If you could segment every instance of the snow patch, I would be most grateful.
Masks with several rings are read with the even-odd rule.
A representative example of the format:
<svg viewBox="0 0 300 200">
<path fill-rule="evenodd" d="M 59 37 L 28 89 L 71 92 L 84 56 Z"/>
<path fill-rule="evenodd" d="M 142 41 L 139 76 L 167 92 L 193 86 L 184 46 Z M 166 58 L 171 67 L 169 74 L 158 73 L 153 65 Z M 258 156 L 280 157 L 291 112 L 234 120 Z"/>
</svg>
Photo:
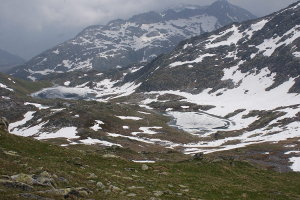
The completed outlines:
<svg viewBox="0 0 300 200">
<path fill-rule="evenodd" d="M 39 109 L 42 110 L 42 109 L 46 109 L 50 108 L 50 107 L 35 103 L 33 103 L 25 102 L 24 105 L 30 105 L 34 106 Z"/>
<path fill-rule="evenodd" d="M 66 86 L 68 86 L 72 83 L 69 81 L 68 81 L 64 82 L 65 87 Z"/>
<path fill-rule="evenodd" d="M 14 129 L 16 129 L 16 128 L 25 124 L 32 119 L 33 119 L 35 111 L 30 111 L 24 114 L 24 118 L 22 120 L 12 123 L 9 124 L 9 128 L 8 128 L 11 133 L 15 133 L 14 132 L 17 134 L 19 133 L 14 131 L 18 131 Z"/>
<path fill-rule="evenodd" d="M 76 139 L 80 137 L 76 135 L 77 133 L 77 127 L 66 127 L 62 128 L 54 133 L 42 133 L 35 139 L 42 140 L 50 139 L 61 138 L 66 138 L 70 140 L 71 139 Z"/>
<path fill-rule="evenodd" d="M 136 121 L 141 120 L 143 119 L 139 117 L 129 116 L 116 116 L 119 118 L 123 120 L 133 120 Z"/>
<path fill-rule="evenodd" d="M 291 167 L 290 167 L 293 171 L 298 172 L 300 172 L 300 157 L 292 157 L 291 159 L 290 157 L 290 162 L 292 162 L 293 163 Z"/>
<path fill-rule="evenodd" d="M 236 25 L 233 25 L 231 28 L 226 30 L 222 32 L 218 35 L 214 35 L 209 38 L 208 40 L 208 44 L 206 44 L 206 47 L 207 49 L 214 48 L 221 46 L 229 46 L 233 44 L 235 45 L 237 44 L 239 40 L 243 38 L 243 34 L 241 33 Z M 215 43 L 213 42 L 220 38 L 231 33 L 231 35 L 225 40 L 218 42 Z"/>
<path fill-rule="evenodd" d="M 94 121 L 97 122 L 93 125 L 95 126 L 90 127 L 92 130 L 97 131 L 102 129 L 103 128 L 99 125 L 103 125 L 105 123 L 99 120 Z"/>
<path fill-rule="evenodd" d="M 113 143 L 106 141 L 95 139 L 91 139 L 93 138 L 88 137 L 88 139 L 80 140 L 79 141 L 86 145 L 90 145 L 101 144 L 101 145 L 110 147 L 113 146 L 117 146 L 122 147 L 121 145 Z"/>
<path fill-rule="evenodd" d="M 1 83 L 0 84 L 0 88 L 2 88 L 6 89 L 10 91 L 14 91 L 14 90 Z"/>
<path fill-rule="evenodd" d="M 139 130 L 143 131 L 141 132 L 135 132 L 131 133 L 132 135 L 145 134 L 154 135 L 158 133 L 155 131 L 153 131 L 153 129 L 157 130 L 158 129 L 162 129 L 162 127 L 140 127 Z"/>
<path fill-rule="evenodd" d="M 215 56 L 215 54 L 211 54 L 207 53 L 207 54 L 202 55 L 194 60 L 190 61 L 185 61 L 183 62 L 179 61 L 172 63 L 169 65 L 171 68 L 184 65 L 189 64 L 195 63 L 199 63 L 203 61 L 204 58 L 209 57 Z"/>
</svg>

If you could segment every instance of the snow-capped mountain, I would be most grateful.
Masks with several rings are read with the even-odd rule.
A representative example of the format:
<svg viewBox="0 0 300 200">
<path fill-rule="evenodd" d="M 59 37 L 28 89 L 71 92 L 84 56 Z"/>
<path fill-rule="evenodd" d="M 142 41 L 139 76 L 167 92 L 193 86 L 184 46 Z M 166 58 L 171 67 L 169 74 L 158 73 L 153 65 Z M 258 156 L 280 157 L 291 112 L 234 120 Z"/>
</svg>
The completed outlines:
<svg viewBox="0 0 300 200">
<path fill-rule="evenodd" d="M 233 24 L 210 33 L 184 41 L 172 52 L 157 59 L 134 74 L 128 76 L 124 79 L 141 81 L 137 91 L 152 95 L 152 99 L 147 98 L 144 102 L 160 102 L 161 105 L 151 104 L 165 108 L 165 102 L 158 100 L 165 95 L 176 95 L 182 101 L 204 106 L 211 106 L 207 112 L 212 115 L 225 117 L 232 122 L 225 130 L 215 128 L 215 131 L 201 135 L 205 141 L 203 142 L 185 145 L 187 153 L 208 152 L 221 151 L 259 143 L 284 141 L 300 137 L 300 58 L 300 1 L 285 9 L 263 18 L 239 24 Z M 186 114 L 174 112 L 170 114 L 177 118 L 177 125 L 186 130 L 194 132 L 196 123 L 194 113 Z M 172 107 L 166 110 L 171 111 Z"/>
<path fill-rule="evenodd" d="M 178 150 L 186 154 L 226 152 L 236 149 L 243 149 L 241 154 L 253 160 L 255 154 L 259 162 L 271 162 L 272 167 L 291 166 L 292 170 L 299 160 L 300 116 L 300 58 L 300 1 L 282 10 L 265 17 L 241 23 L 232 24 L 212 32 L 183 41 L 171 52 L 160 56 L 147 64 L 138 64 L 102 73 L 95 71 L 76 71 L 47 75 L 48 79 L 59 85 L 44 89 L 34 93 L 32 97 L 51 98 L 96 100 L 104 103 L 89 101 L 47 100 L 31 98 L 24 103 L 20 102 L 23 116 L 17 116 L 21 121 L 14 122 L 10 127 L 11 133 L 45 139 L 63 137 L 68 138 L 63 145 L 81 144 L 87 142 L 91 144 L 117 145 L 142 150 L 150 146 Z M 1 87 L 5 93 L 12 93 L 15 88 L 12 80 L 6 78 Z M 8 103 L 12 101 L 4 95 L 1 100 Z M 173 121 L 164 118 L 159 113 L 167 114 Z M 169 125 L 178 128 L 172 130 Z"/>
<path fill-rule="evenodd" d="M 300 61 L 299 57 L 300 47 L 300 1 L 283 10 L 262 18 L 242 23 L 236 23 L 206 34 L 181 42 L 174 51 L 161 56 L 144 66 L 134 66 L 118 71 L 117 75 L 96 74 L 93 72 L 59 79 L 64 86 L 56 87 L 44 90 L 34 95 L 43 97 L 58 93 L 62 96 L 82 95 L 90 98 L 93 93 L 93 99 L 101 101 L 127 96 L 125 102 L 136 103 L 165 111 L 175 119 L 175 126 L 200 137 L 204 141 L 185 144 L 176 144 L 189 154 L 204 152 L 208 153 L 243 147 L 259 143 L 285 141 L 300 137 L 300 122 L 299 118 L 300 108 Z"/>
<path fill-rule="evenodd" d="M 55 47 L 37 56 L 13 73 L 16 76 L 29 79 L 36 79 L 48 74 L 68 72 L 81 70 L 85 71 L 93 69 L 103 70 L 108 69 L 125 67 L 130 64 L 150 61 L 159 55 L 170 51 L 182 40 L 214 30 L 234 22 L 239 22 L 255 18 L 255 16 L 243 9 L 233 5 L 223 0 L 219 0 L 209 6 L 202 7 L 196 6 L 189 6 L 173 9 L 169 9 L 160 13 L 154 12 L 149 12 L 134 16 L 127 20 L 115 20 L 110 22 L 106 25 L 97 25 L 86 28 L 73 39 Z"/>
</svg>

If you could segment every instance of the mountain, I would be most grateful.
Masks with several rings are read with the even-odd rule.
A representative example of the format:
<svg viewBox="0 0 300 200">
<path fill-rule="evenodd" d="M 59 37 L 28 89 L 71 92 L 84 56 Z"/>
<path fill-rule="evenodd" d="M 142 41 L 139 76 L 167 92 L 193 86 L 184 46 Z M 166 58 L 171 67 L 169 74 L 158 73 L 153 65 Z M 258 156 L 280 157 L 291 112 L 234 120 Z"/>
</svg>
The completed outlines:
<svg viewBox="0 0 300 200">
<path fill-rule="evenodd" d="M 30 79 L 38 79 L 50 73 L 60 73 L 80 70 L 85 71 L 93 69 L 102 70 L 125 67 L 130 64 L 150 61 L 159 55 L 170 51 L 182 40 L 214 30 L 234 22 L 239 22 L 255 18 L 255 16 L 243 9 L 222 0 L 205 7 L 193 6 L 188 6 L 178 9 L 169 9 L 160 13 L 154 12 L 145 13 L 134 16 L 127 20 L 115 20 L 110 22 L 106 25 L 97 25 L 86 28 L 73 39 L 55 47 L 35 57 L 17 70 L 13 74 L 18 77 Z"/>
<path fill-rule="evenodd" d="M 18 56 L 12 54 L 8 52 L 1 49 L 0 50 L 0 72 L 5 72 L 12 68 L 13 67 L 24 63 L 25 61 L 24 59 Z"/>
<path fill-rule="evenodd" d="M 235 23 L 212 32 L 183 41 L 171 52 L 160 56 L 148 63 L 142 63 L 109 70 L 104 73 L 96 71 L 76 71 L 48 75 L 43 77 L 54 85 L 38 91 L 21 97 L 15 98 L 16 80 L 9 77 L 2 82 L 0 110 L 9 120 L 13 120 L 9 128 L 10 132 L 17 135 L 26 136 L 69 147 L 85 144 L 98 148 L 109 146 L 116 146 L 136 152 L 174 152 L 199 156 L 203 154 L 245 160 L 284 172 L 290 170 L 299 171 L 299 147 L 300 118 L 299 71 L 300 1 L 282 10 L 265 17 L 241 23 Z M 41 82 L 36 82 L 30 87 L 39 88 Z M 159 159 L 156 153 L 155 160 Z"/>
<path fill-rule="evenodd" d="M 253 161 L 252 156 L 256 155 L 259 163 L 266 163 L 277 168 L 282 171 L 298 158 L 298 141 L 300 129 L 300 97 L 299 93 L 300 63 L 299 55 L 300 49 L 300 1 L 287 8 L 262 18 L 240 23 L 232 24 L 210 33 L 206 33 L 181 42 L 174 50 L 169 53 L 159 56 L 148 64 L 139 64 L 120 69 L 114 69 L 106 73 L 100 73 L 95 71 L 83 72 L 73 72 L 48 76 L 48 80 L 60 85 L 44 89 L 34 94 L 33 97 L 48 98 L 82 99 L 130 105 L 137 105 L 142 108 L 153 109 L 172 118 L 168 124 L 189 134 L 182 137 L 177 133 L 171 134 L 163 128 L 165 135 L 158 129 L 163 125 L 153 123 L 152 126 L 139 125 L 141 129 L 126 129 L 128 133 L 117 128 L 107 134 L 108 138 L 115 140 L 122 138 L 129 138 L 136 141 L 157 139 L 163 147 L 176 149 L 187 154 L 204 153 L 208 154 L 221 152 L 240 157 L 246 157 Z M 150 115 L 141 117 L 139 113 L 125 114 L 131 118 L 123 118 L 129 120 L 142 118 L 149 120 Z M 267 155 L 273 151 L 272 157 L 260 157 L 261 154 Z M 240 155 L 233 149 L 244 149 Z M 139 111 L 148 113 L 152 111 Z"/>
</svg>

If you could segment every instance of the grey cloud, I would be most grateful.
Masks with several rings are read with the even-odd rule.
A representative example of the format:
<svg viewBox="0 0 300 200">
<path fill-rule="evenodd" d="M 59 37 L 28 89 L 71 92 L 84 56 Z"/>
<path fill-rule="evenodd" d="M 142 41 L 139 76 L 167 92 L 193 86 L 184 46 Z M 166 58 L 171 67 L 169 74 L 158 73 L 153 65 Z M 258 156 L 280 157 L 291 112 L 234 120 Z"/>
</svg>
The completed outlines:
<svg viewBox="0 0 300 200">
<path fill-rule="evenodd" d="M 154 10 L 162 10 L 166 8 L 181 4 L 189 4 L 208 5 L 215 0 L 169 0 L 165 1 L 159 0 L 0 0 L 0 48 L 4 49 L 17 54 L 27 59 L 57 44 L 73 37 L 85 27 L 94 24 L 104 24 L 113 19 L 120 18 L 127 18 L 133 15 L 147 11 Z M 230 0 L 230 2 L 247 9 L 258 16 L 262 16 L 285 7 L 297 0 Z"/>
</svg>

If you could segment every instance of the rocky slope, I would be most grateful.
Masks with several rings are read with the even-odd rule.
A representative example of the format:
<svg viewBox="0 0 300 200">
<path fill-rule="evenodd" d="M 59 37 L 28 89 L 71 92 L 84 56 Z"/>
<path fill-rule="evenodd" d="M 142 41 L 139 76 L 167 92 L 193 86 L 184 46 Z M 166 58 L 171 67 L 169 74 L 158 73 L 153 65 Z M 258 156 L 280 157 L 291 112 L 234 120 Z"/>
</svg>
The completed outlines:
<svg viewBox="0 0 300 200">
<path fill-rule="evenodd" d="M 291 199 L 299 199 L 300 176 L 296 173 L 283 174 L 253 166 L 247 163 L 235 160 L 222 158 L 210 158 L 192 159 L 180 162 L 134 163 L 118 157 L 116 149 L 109 148 L 104 151 L 84 150 L 70 149 L 48 144 L 31 139 L 12 135 L 0 129 L 0 196 L 1 200 L 34 199 L 46 200 L 61 199 L 125 199 L 149 199 L 153 200 L 160 199 L 226 199 L 276 199 L 280 200 Z M 123 149 L 123 156 L 128 151 Z"/>
<path fill-rule="evenodd" d="M 173 119 L 169 124 L 188 133 L 183 136 L 168 134 L 164 135 L 158 127 L 165 127 L 161 124 L 146 125 L 148 119 L 147 114 L 141 116 L 137 113 L 130 113 L 124 112 L 126 123 L 130 121 L 138 126 L 123 124 L 126 131 L 116 128 L 104 131 L 105 140 L 115 143 L 120 144 L 116 139 L 125 138 L 145 143 L 154 137 L 158 145 L 178 150 L 186 154 L 207 153 L 215 153 L 239 148 L 254 149 L 262 144 L 268 146 L 273 143 L 278 144 L 269 149 L 277 149 L 277 153 L 271 156 L 263 157 L 263 162 L 269 161 L 274 162 L 276 167 L 285 170 L 289 167 L 296 171 L 300 170 L 298 166 L 299 158 L 300 103 L 299 88 L 299 35 L 300 3 L 298 2 L 285 9 L 263 18 L 238 24 L 233 24 L 213 32 L 184 41 L 172 52 L 161 56 L 146 65 L 136 65 L 121 69 L 115 69 L 105 73 L 100 73 L 95 71 L 85 72 L 76 72 L 52 75 L 46 78 L 61 86 L 44 89 L 33 96 L 47 98 L 83 99 L 110 102 L 137 104 L 141 107 L 153 108 L 167 115 Z M 269 155 L 270 151 L 266 149 L 262 151 L 252 151 L 258 159 L 262 155 Z M 29 124 L 24 124 L 29 119 L 25 117 L 21 127 L 28 129 L 35 118 L 30 118 Z M 133 120 L 139 118 L 146 119 L 140 124 Z M 102 126 L 95 120 L 101 120 L 94 118 L 95 125 Z M 121 107 L 117 106 L 116 110 L 125 111 Z M 139 110 L 148 113 L 153 111 Z M 253 158 L 252 154 L 247 157 Z M 33 117 L 29 112 L 28 116 Z"/>
<path fill-rule="evenodd" d="M 85 71 L 93 69 L 101 70 L 125 67 L 130 64 L 150 61 L 162 53 L 169 52 L 182 40 L 214 30 L 234 22 L 239 22 L 255 18 L 252 14 L 245 10 L 229 3 L 223 0 L 219 0 L 209 6 L 204 7 L 194 6 L 189 6 L 178 9 L 170 9 L 160 13 L 154 12 L 150 12 L 134 16 L 127 20 L 115 20 L 110 22 L 106 25 L 101 25 L 91 26 L 87 28 L 80 33 L 73 39 L 55 47 L 37 56 L 18 69 L 14 71 L 14 75 L 24 78 L 35 80 L 52 73 L 60 73 L 80 70 Z"/>
<path fill-rule="evenodd" d="M 82 72 L 78 71 L 61 74 L 52 74 L 44 77 L 59 85 L 36 92 L 30 97 L 24 95 L 15 101 L 15 88 L 22 88 L 27 84 L 34 88 L 29 91 L 21 90 L 27 94 L 41 87 L 40 83 L 18 82 L 18 86 L 14 86 L 15 79 L 8 77 L 1 79 L 1 97 L 2 113 L 6 113 L 5 117 L 14 122 L 9 129 L 14 134 L 32 137 L 65 146 L 87 144 L 100 149 L 106 146 L 117 146 L 131 149 L 137 152 L 158 152 L 171 150 L 189 155 L 200 153 L 211 154 L 228 154 L 234 157 L 242 157 L 250 161 L 273 167 L 280 171 L 299 170 L 300 108 L 299 83 L 299 2 L 285 9 L 263 18 L 238 24 L 233 24 L 213 32 L 184 41 L 173 51 L 160 57 L 145 65 L 138 64 L 120 69 L 113 69 L 104 73 L 94 71 Z M 158 154 L 149 157 L 139 154 L 140 159 L 160 160 Z M 8 113 L 9 107 L 13 107 L 16 112 Z M 136 155 L 127 156 L 132 160 Z M 54 98 L 61 98 L 66 100 L 59 100 Z M 32 97 L 47 98 L 37 99 Z"/>
<path fill-rule="evenodd" d="M 202 134 L 200 130 L 193 132 L 208 140 L 203 142 L 186 145 L 188 153 L 221 151 L 264 142 L 276 142 L 293 138 L 299 138 L 300 124 L 299 116 L 300 110 L 300 97 L 299 93 L 300 69 L 299 53 L 300 49 L 300 3 L 298 2 L 285 9 L 263 18 L 239 24 L 234 24 L 210 33 L 182 42 L 174 51 L 155 60 L 134 74 L 126 76 L 125 80 L 137 80 L 136 83 L 141 83 L 136 91 L 155 95 L 153 99 L 145 99 L 146 103 L 158 101 L 159 97 L 163 95 L 176 95 L 180 97 L 182 102 L 187 102 L 207 106 L 213 106 L 207 113 L 228 118 L 232 123 L 226 130 L 216 129 L 210 133 Z M 177 125 L 187 130 L 193 131 L 194 125 L 186 119 L 194 116 L 174 112 L 170 114 L 177 118 Z M 160 108 L 165 108 L 166 102 L 161 102 Z"/>
</svg>

